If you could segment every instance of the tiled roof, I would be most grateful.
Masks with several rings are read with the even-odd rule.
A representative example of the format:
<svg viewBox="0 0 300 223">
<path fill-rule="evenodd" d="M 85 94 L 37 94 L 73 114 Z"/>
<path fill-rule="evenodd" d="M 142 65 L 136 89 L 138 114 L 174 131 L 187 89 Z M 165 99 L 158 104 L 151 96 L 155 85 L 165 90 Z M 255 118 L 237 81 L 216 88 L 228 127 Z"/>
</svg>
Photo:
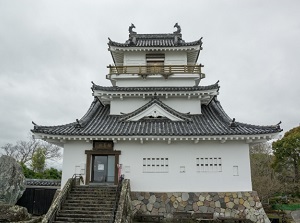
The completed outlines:
<svg viewBox="0 0 300 223">
<path fill-rule="evenodd" d="M 210 90 L 219 89 L 219 87 L 218 82 L 214 84 L 207 86 L 203 86 L 183 87 L 124 87 L 112 86 L 108 87 L 104 86 L 101 86 L 94 84 L 93 83 L 92 90 L 109 91 L 115 91 L 113 92 L 120 91 L 128 91 L 147 92 L 151 91 L 152 92 L 171 91 L 169 92 L 178 91 L 197 91 Z"/>
<path fill-rule="evenodd" d="M 109 46 L 124 47 L 164 47 L 185 46 L 191 46 L 202 45 L 202 38 L 198 40 L 191 42 L 186 42 L 181 38 L 181 34 L 177 34 L 173 33 L 174 34 L 130 34 L 128 39 L 125 43 L 121 43 L 115 42 L 109 39 L 109 43 L 108 44 Z"/>
<path fill-rule="evenodd" d="M 52 187 L 60 187 L 61 185 L 61 180 L 57 180 L 41 179 L 26 179 L 26 186 L 35 186 Z"/>
<path fill-rule="evenodd" d="M 141 119 L 137 121 L 127 121 L 123 119 L 129 114 L 121 115 L 110 115 L 110 105 L 104 105 L 97 99 L 95 99 L 87 113 L 82 119 L 77 122 L 58 126 L 34 126 L 32 132 L 53 135 L 99 136 L 208 136 L 231 135 L 252 135 L 277 133 L 281 131 L 280 126 L 279 125 L 269 126 L 263 126 L 251 125 L 233 121 L 223 110 L 219 102 L 216 97 L 207 105 L 201 105 L 202 114 L 190 115 L 192 114 L 181 114 L 189 118 L 188 120 L 180 121 L 172 121 L 168 119 Z"/>
</svg>

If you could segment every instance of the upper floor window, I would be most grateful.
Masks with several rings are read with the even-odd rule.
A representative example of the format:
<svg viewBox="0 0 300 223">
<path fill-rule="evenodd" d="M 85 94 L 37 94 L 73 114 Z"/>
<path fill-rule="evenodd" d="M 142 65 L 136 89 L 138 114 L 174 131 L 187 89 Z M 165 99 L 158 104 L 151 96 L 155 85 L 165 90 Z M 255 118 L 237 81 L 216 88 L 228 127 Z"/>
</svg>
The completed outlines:
<svg viewBox="0 0 300 223">
<path fill-rule="evenodd" d="M 165 55 L 163 54 L 146 54 L 146 60 L 147 66 L 163 66 L 164 64 L 165 59 Z"/>
<path fill-rule="evenodd" d="M 147 74 L 148 73 L 162 73 L 164 70 L 163 65 L 164 67 L 165 55 L 163 54 L 146 54 Z"/>
</svg>

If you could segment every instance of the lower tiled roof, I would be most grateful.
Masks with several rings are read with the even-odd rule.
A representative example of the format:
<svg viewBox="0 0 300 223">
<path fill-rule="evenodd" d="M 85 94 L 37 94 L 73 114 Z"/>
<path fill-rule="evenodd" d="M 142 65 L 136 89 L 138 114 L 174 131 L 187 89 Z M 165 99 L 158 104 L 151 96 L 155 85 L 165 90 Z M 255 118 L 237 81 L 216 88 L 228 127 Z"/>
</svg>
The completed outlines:
<svg viewBox="0 0 300 223">
<path fill-rule="evenodd" d="M 251 125 L 233 121 L 223 110 L 219 102 L 216 97 L 207 105 L 202 105 L 202 114 L 184 114 L 188 119 L 181 121 L 173 121 L 166 119 L 143 119 L 136 121 L 128 121 L 124 120 L 125 115 L 110 115 L 110 105 L 104 105 L 96 98 L 85 116 L 76 122 L 64 125 L 56 126 L 41 126 L 35 125 L 32 132 L 53 135 L 66 135 L 99 136 L 208 136 L 231 135 L 245 135 L 268 134 L 281 132 L 280 125 L 268 126 L 263 126 Z"/>
</svg>

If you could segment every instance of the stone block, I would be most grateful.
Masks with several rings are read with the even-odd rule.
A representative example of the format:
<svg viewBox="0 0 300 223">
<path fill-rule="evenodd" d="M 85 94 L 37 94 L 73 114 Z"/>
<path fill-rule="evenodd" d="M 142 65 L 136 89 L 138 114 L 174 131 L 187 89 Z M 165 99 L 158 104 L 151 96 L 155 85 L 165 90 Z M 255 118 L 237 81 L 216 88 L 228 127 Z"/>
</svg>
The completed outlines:
<svg viewBox="0 0 300 223">
<path fill-rule="evenodd" d="M 159 209 L 161 206 L 159 202 L 155 202 L 153 205 L 153 207 Z"/>
<path fill-rule="evenodd" d="M 182 201 L 187 201 L 189 198 L 189 193 L 184 192 L 183 194 L 182 192 Z"/>
<path fill-rule="evenodd" d="M 151 195 L 149 199 L 149 203 L 154 204 L 156 200 L 156 196 L 155 195 Z"/>
<path fill-rule="evenodd" d="M 210 213 L 214 213 L 215 211 L 215 209 L 211 207 L 208 207 L 208 208 L 207 212 Z"/>
<path fill-rule="evenodd" d="M 153 208 L 151 212 L 152 215 L 158 215 L 159 213 L 157 208 Z"/>
<path fill-rule="evenodd" d="M 248 209 L 250 209 L 250 205 L 248 201 L 246 200 L 243 205 Z"/>
<path fill-rule="evenodd" d="M 232 202 L 228 202 L 227 204 L 226 202 L 226 207 L 232 209 L 233 208 L 235 204 Z"/>
<path fill-rule="evenodd" d="M 255 201 L 251 200 L 253 201 L 249 201 L 250 206 L 253 207 L 255 206 Z"/>
<path fill-rule="evenodd" d="M 215 203 L 215 207 L 220 208 L 221 206 L 220 201 L 216 201 Z"/>
<path fill-rule="evenodd" d="M 131 202 L 133 206 L 135 206 L 142 203 L 140 202 L 142 201 L 136 200 L 134 200 Z"/>
<path fill-rule="evenodd" d="M 173 194 L 170 198 L 171 201 L 174 202 L 175 202 L 176 198 Z"/>
<path fill-rule="evenodd" d="M 224 197 L 224 202 L 226 203 L 230 201 L 230 198 L 227 196 Z"/>
<path fill-rule="evenodd" d="M 185 201 L 181 201 L 179 204 L 179 206 L 186 207 L 188 203 Z"/>
<path fill-rule="evenodd" d="M 0 158 L 0 204 L 2 204 L 15 205 L 18 200 L 23 194 L 26 188 L 25 185 L 26 184 L 24 175 L 21 167 L 19 163 L 13 158 L 9 156 L 3 155 Z"/>
<path fill-rule="evenodd" d="M 199 197 L 199 201 L 202 201 L 202 203 L 205 199 L 205 197 L 201 195 Z"/>
<path fill-rule="evenodd" d="M 16 222 L 29 220 L 30 218 L 31 217 L 26 208 L 16 205 L 0 204 L 0 222 Z"/>
<path fill-rule="evenodd" d="M 178 207 L 178 201 L 176 199 L 173 203 L 173 206 L 176 210 Z"/>
<path fill-rule="evenodd" d="M 238 198 L 234 198 L 233 202 L 236 204 L 239 204 L 239 199 Z"/>
<path fill-rule="evenodd" d="M 166 208 L 161 207 L 161 208 L 158 209 L 158 212 L 161 213 L 165 213 L 166 212 Z"/>
<path fill-rule="evenodd" d="M 144 197 L 145 199 L 149 199 L 150 197 L 150 193 L 146 192 L 145 191 Z"/>
<path fill-rule="evenodd" d="M 146 205 L 148 211 L 150 211 L 151 212 L 153 208 L 153 204 L 149 203 Z"/>
<path fill-rule="evenodd" d="M 193 211 L 197 212 L 199 208 L 198 207 L 197 203 L 193 203 Z"/>
<path fill-rule="evenodd" d="M 199 208 L 199 212 L 202 213 L 207 213 L 208 209 L 208 207 L 206 206 L 200 206 Z"/>
</svg>

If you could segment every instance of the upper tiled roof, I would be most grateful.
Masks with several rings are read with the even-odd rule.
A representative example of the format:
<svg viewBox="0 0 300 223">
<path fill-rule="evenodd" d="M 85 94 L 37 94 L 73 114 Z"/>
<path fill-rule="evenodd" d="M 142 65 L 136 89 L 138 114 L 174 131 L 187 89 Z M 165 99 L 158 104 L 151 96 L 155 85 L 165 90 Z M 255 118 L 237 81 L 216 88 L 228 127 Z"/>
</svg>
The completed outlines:
<svg viewBox="0 0 300 223">
<path fill-rule="evenodd" d="M 198 45 L 202 46 L 202 37 L 198 40 L 191 42 L 186 42 L 182 39 L 181 34 L 178 34 L 174 33 L 172 34 L 130 34 L 128 39 L 125 43 L 121 43 L 115 42 L 109 39 L 109 43 L 108 44 L 109 46 L 124 47 L 165 47 L 184 46 L 194 46 Z"/>
<path fill-rule="evenodd" d="M 196 91 L 211 90 L 219 89 L 219 87 L 218 82 L 212 85 L 204 86 L 182 87 L 126 87 L 110 86 L 110 87 L 93 84 L 92 89 L 93 90 L 107 91 L 111 91 L 116 92 L 116 91 L 120 92 L 127 91 L 131 92 L 135 91 L 140 92 L 150 92 L 148 91 L 155 92 L 161 92 L 161 91 L 165 92 L 165 91 L 169 92 L 178 91 L 188 91 L 188 92 L 192 91 Z"/>
<path fill-rule="evenodd" d="M 281 130 L 279 125 L 271 126 L 261 126 L 251 125 L 233 121 L 223 110 L 219 102 L 216 97 L 207 105 L 202 105 L 202 114 L 193 115 L 187 114 L 181 114 L 188 118 L 184 121 L 172 121 L 168 119 L 141 119 L 137 121 L 127 121 L 123 119 L 129 114 L 121 115 L 110 115 L 110 105 L 104 105 L 97 99 L 95 99 L 87 113 L 82 119 L 77 122 L 58 126 L 40 126 L 36 125 L 32 131 L 35 133 L 40 133 L 52 135 L 100 136 L 183 136 L 209 136 L 232 135 L 253 135 L 279 133 Z"/>
</svg>

